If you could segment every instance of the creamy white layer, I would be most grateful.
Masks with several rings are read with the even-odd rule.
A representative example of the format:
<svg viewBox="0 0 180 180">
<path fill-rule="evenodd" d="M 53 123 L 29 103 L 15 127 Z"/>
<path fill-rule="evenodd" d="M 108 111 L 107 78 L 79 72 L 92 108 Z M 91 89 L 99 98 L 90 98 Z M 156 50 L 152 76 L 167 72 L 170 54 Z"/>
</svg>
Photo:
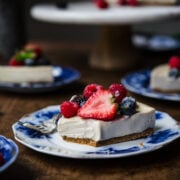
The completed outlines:
<svg viewBox="0 0 180 180">
<path fill-rule="evenodd" d="M 170 69 L 168 65 L 166 64 L 162 64 L 164 65 L 160 65 L 153 69 L 151 74 L 150 81 L 150 87 L 153 89 L 168 91 L 180 90 L 180 77 L 176 79 L 171 77 L 170 78 L 168 74 Z"/>
<path fill-rule="evenodd" d="M 58 125 L 58 131 L 62 137 L 63 136 L 74 138 L 91 139 L 95 141 L 100 141 L 110 139 L 115 137 L 119 137 L 135 133 L 141 132 L 149 128 L 154 128 L 155 124 L 155 110 L 151 107 L 144 104 L 138 102 L 138 110 L 139 112 L 131 116 L 124 116 L 115 120 L 111 121 L 103 121 L 91 119 L 81 119 L 83 118 L 77 116 L 70 118 L 61 117 L 61 118 Z"/>
<path fill-rule="evenodd" d="M 13 67 L 5 66 L 0 66 L 0 82 L 21 83 L 29 83 L 46 82 L 53 82 L 53 80 L 52 67 L 50 66 L 32 66 L 34 67 L 20 66 Z"/>
</svg>

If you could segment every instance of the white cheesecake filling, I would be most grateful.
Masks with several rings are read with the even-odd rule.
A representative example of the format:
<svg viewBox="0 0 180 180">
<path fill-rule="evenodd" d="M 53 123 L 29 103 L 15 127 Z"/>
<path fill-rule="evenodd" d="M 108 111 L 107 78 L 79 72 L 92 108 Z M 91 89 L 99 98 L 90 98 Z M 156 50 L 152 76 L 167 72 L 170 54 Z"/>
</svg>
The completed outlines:
<svg viewBox="0 0 180 180">
<path fill-rule="evenodd" d="M 180 90 L 180 77 L 175 79 L 176 78 L 169 77 L 168 72 L 169 74 L 170 69 L 168 65 L 166 64 L 162 64 L 164 65 L 160 65 L 153 69 L 151 75 L 150 82 L 150 86 L 152 89 L 163 90 L 167 91 Z"/>
<path fill-rule="evenodd" d="M 81 119 L 83 118 L 77 116 L 70 118 L 61 117 L 59 121 L 58 127 L 58 131 L 62 137 L 63 136 L 64 136 L 72 138 L 91 139 L 95 141 L 100 141 L 123 136 L 136 133 L 142 132 L 147 129 L 150 128 L 154 128 L 155 124 L 155 110 L 151 107 L 141 103 L 138 103 L 138 110 L 139 112 L 131 116 L 124 116 L 119 118 L 112 121 L 103 121 L 91 119 Z"/>
<path fill-rule="evenodd" d="M 23 66 L 17 66 L 13 67 L 5 66 L 0 66 L 0 82 L 11 83 L 30 83 L 47 82 L 53 82 L 54 80 L 52 66 L 35 66 L 31 67 Z"/>
</svg>

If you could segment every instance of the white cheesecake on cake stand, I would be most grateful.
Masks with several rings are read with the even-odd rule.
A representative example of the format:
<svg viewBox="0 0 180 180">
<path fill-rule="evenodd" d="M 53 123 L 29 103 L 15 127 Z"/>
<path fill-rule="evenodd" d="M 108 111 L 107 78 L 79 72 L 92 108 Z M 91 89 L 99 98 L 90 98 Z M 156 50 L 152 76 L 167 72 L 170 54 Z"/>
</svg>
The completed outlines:
<svg viewBox="0 0 180 180">
<path fill-rule="evenodd" d="M 140 6 L 136 7 L 124 6 L 112 6 L 107 9 L 99 9 L 91 2 L 72 2 L 68 4 L 68 9 L 62 9 L 58 8 L 55 4 L 42 4 L 36 5 L 32 8 L 31 13 L 32 17 L 38 20 L 53 23 L 84 25 L 94 25 L 101 26 L 101 31 L 91 55 L 90 62 L 91 66 L 98 68 L 109 69 L 118 69 L 129 68 L 134 65 L 137 61 L 136 52 L 132 44 L 131 39 L 131 25 L 143 23 L 148 22 L 152 22 L 176 18 L 180 17 L 180 6 Z"/>
</svg>

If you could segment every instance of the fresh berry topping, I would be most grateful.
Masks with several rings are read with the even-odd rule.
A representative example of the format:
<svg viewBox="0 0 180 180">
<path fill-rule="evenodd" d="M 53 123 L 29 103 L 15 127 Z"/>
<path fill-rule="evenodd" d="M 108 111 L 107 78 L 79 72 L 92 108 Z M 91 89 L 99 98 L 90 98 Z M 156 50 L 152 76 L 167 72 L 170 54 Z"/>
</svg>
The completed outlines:
<svg viewBox="0 0 180 180">
<path fill-rule="evenodd" d="M 25 46 L 24 50 L 27 52 L 31 52 L 35 53 L 36 57 L 40 57 L 43 53 L 41 48 L 38 46 L 34 44 L 27 44 L 29 45 Z"/>
<path fill-rule="evenodd" d="M 180 69 L 175 68 L 173 68 L 171 69 L 170 70 L 168 75 L 170 75 L 168 76 L 175 79 L 180 77 Z"/>
<path fill-rule="evenodd" d="M 138 6 L 138 0 L 127 0 L 127 4 L 131 6 Z"/>
<path fill-rule="evenodd" d="M 36 65 L 36 61 L 33 59 L 29 58 L 24 60 L 24 65 L 28 66 L 32 66 Z"/>
<path fill-rule="evenodd" d="M 2 153 L 0 153 L 0 166 L 2 166 L 3 165 L 5 161 Z"/>
<path fill-rule="evenodd" d="M 50 65 L 50 61 L 44 57 L 41 57 L 37 59 L 37 65 Z"/>
<path fill-rule="evenodd" d="M 180 69 L 180 57 L 176 56 L 174 56 L 170 58 L 169 63 L 169 67 L 171 68 L 175 68 Z"/>
<path fill-rule="evenodd" d="M 77 103 L 68 101 L 64 101 L 60 106 L 61 112 L 64 117 L 69 118 L 74 116 L 77 115 L 77 112 L 79 108 L 79 105 Z"/>
<path fill-rule="evenodd" d="M 110 92 L 115 96 L 117 104 L 118 103 L 120 103 L 125 96 L 126 98 L 127 92 L 125 88 L 122 84 L 111 84 L 109 87 Z"/>
<path fill-rule="evenodd" d="M 120 5 L 126 5 L 127 4 L 126 0 L 117 0 L 117 4 Z"/>
<path fill-rule="evenodd" d="M 108 3 L 104 0 L 96 0 L 95 2 L 97 7 L 101 9 L 105 9 L 108 8 Z"/>
<path fill-rule="evenodd" d="M 100 85 L 96 84 L 91 84 L 87 85 L 84 89 L 83 94 L 86 99 L 88 99 L 91 95 L 92 97 L 92 94 L 101 89 L 104 89 L 104 87 Z"/>
<path fill-rule="evenodd" d="M 122 101 L 120 105 L 120 108 L 123 115 L 131 115 L 135 113 L 136 111 L 136 102 L 134 98 L 130 97 L 125 97 Z"/>
<path fill-rule="evenodd" d="M 9 65 L 12 66 L 20 66 L 24 65 L 24 62 L 23 61 L 19 61 L 14 58 L 13 58 L 9 61 Z"/>
<path fill-rule="evenodd" d="M 16 53 L 15 58 L 17 60 L 22 61 L 29 58 L 33 59 L 36 58 L 36 53 L 32 51 L 26 51 L 22 50 L 24 51 L 20 51 Z"/>
<path fill-rule="evenodd" d="M 75 95 L 71 97 L 70 101 L 72 102 L 76 102 L 80 107 L 83 106 L 86 101 L 86 98 L 84 96 L 80 95 Z"/>
<path fill-rule="evenodd" d="M 87 118 L 91 118 L 99 120 L 103 120 L 105 121 L 112 120 L 116 115 L 117 110 L 117 106 L 114 102 L 113 104 L 113 97 L 112 93 L 108 90 L 99 90 L 93 94 L 86 102 L 78 111 L 78 115 L 83 118 L 85 119 Z"/>
</svg>

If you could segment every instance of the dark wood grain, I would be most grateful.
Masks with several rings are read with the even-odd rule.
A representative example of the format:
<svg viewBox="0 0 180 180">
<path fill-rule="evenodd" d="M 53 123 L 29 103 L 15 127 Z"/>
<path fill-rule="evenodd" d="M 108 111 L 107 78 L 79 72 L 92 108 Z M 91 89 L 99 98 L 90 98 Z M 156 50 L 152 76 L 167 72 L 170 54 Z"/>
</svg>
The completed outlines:
<svg viewBox="0 0 180 180">
<path fill-rule="evenodd" d="M 20 150 L 18 158 L 12 166 L 0 175 L 1 180 L 21 179 L 32 180 L 36 179 L 41 180 L 46 180 L 50 179 L 54 180 L 73 179 L 123 179 L 133 179 L 137 180 L 144 179 L 163 179 L 179 180 L 180 176 L 180 141 L 176 139 L 176 141 L 159 150 L 153 152 L 132 157 L 103 160 L 82 160 L 50 156 L 36 152 L 24 146 L 16 141 Z M 93 69 L 88 64 L 88 55 L 91 49 L 91 45 L 79 44 L 70 45 L 64 44 L 48 44 L 40 43 L 51 60 L 52 62 L 60 65 L 73 67 L 80 71 L 82 76 L 79 81 L 58 90 L 54 92 L 41 94 L 22 94 L 0 91 L 0 134 L 5 136 L 14 140 L 11 126 L 23 115 L 37 110 L 50 105 L 59 104 L 70 97 L 74 94 L 80 94 L 85 85 L 89 83 L 99 83 L 106 87 L 110 84 L 115 82 L 119 82 L 121 77 L 126 73 L 126 70 L 108 71 Z M 153 106 L 158 110 L 167 112 L 178 121 L 180 121 L 180 104 L 176 102 L 170 102 L 152 99 L 129 93 L 134 96 L 137 100 Z M 159 63 L 158 61 L 150 63 L 153 64 Z M 146 67 L 147 64 L 141 65 Z"/>
</svg>

